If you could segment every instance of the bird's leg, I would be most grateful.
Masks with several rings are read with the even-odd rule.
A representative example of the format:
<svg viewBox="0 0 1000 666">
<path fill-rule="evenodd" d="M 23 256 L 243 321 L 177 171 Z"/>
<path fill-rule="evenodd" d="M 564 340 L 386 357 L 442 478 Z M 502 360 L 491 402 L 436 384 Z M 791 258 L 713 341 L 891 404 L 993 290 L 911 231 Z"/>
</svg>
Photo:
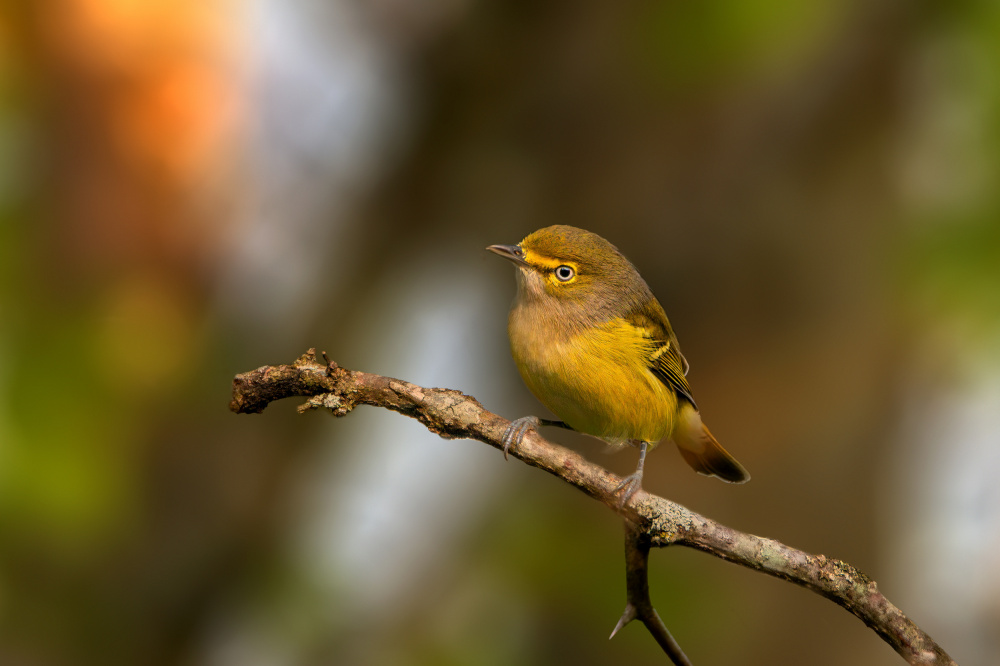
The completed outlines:
<svg viewBox="0 0 1000 666">
<path fill-rule="evenodd" d="M 641 483 L 643 475 L 644 461 L 648 446 L 647 442 L 643 441 L 640 444 L 640 450 L 638 464 L 635 472 L 622 480 L 614 490 L 613 493 L 623 492 L 619 501 L 619 508 L 622 508 L 629 500 L 641 487 Z"/>
<path fill-rule="evenodd" d="M 511 445 L 519 445 L 528 431 L 543 426 L 554 426 L 572 430 L 570 426 L 561 421 L 545 419 L 540 419 L 535 416 L 525 416 L 512 421 L 502 436 L 503 449 L 505 460 L 507 459 L 509 449 Z"/>
</svg>

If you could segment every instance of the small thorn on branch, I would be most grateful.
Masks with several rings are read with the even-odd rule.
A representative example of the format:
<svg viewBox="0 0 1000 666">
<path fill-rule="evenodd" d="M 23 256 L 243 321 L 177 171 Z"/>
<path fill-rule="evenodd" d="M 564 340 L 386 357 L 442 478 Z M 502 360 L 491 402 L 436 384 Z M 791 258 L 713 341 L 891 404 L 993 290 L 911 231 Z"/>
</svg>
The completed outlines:
<svg viewBox="0 0 1000 666">
<path fill-rule="evenodd" d="M 327 369 L 326 371 L 328 376 L 333 376 L 334 371 L 339 370 L 339 365 L 335 361 L 331 360 L 327 354 L 327 352 L 323 351 L 322 356 L 327 365 Z"/>
<path fill-rule="evenodd" d="M 624 611 L 610 635 L 609 640 L 613 638 L 619 630 L 635 619 L 637 615 L 635 607 L 632 603 L 627 603 Z"/>
</svg>

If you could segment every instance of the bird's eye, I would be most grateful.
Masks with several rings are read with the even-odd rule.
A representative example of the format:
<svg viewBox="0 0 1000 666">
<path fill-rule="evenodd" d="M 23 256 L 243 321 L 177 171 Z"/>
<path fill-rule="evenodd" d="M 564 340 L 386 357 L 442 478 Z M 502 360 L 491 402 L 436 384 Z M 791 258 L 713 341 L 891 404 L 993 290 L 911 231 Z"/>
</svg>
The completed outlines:
<svg viewBox="0 0 1000 666">
<path fill-rule="evenodd" d="M 567 265 L 561 265 L 556 268 L 554 272 L 557 279 L 563 282 L 566 282 L 570 280 L 574 277 L 575 273 L 574 269 Z"/>
</svg>

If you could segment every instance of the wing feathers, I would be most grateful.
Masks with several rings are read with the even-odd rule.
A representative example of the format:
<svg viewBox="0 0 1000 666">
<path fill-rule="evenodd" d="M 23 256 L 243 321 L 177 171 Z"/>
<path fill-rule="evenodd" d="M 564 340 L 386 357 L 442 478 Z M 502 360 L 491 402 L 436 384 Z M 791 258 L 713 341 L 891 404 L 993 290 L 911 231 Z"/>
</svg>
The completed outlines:
<svg viewBox="0 0 1000 666">
<path fill-rule="evenodd" d="M 692 404 L 697 406 L 685 377 L 689 368 L 689 364 L 681 352 L 676 337 L 671 328 L 666 316 L 658 302 L 654 300 L 646 307 L 631 314 L 627 319 L 631 324 L 642 331 L 644 336 L 649 339 L 653 349 L 647 362 L 650 370 L 658 379 Z"/>
</svg>

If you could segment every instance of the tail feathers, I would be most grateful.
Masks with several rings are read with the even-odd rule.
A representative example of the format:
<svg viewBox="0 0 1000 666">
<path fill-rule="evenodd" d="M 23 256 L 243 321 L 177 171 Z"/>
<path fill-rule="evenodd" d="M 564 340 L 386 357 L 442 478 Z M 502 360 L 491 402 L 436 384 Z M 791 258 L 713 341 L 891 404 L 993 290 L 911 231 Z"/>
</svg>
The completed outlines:
<svg viewBox="0 0 1000 666">
<path fill-rule="evenodd" d="M 689 405 L 684 411 L 673 437 L 684 460 L 696 471 L 704 475 L 715 476 L 730 483 L 744 483 L 750 479 L 749 473 L 733 456 L 722 447 L 702 422 L 699 414 Z"/>
</svg>

